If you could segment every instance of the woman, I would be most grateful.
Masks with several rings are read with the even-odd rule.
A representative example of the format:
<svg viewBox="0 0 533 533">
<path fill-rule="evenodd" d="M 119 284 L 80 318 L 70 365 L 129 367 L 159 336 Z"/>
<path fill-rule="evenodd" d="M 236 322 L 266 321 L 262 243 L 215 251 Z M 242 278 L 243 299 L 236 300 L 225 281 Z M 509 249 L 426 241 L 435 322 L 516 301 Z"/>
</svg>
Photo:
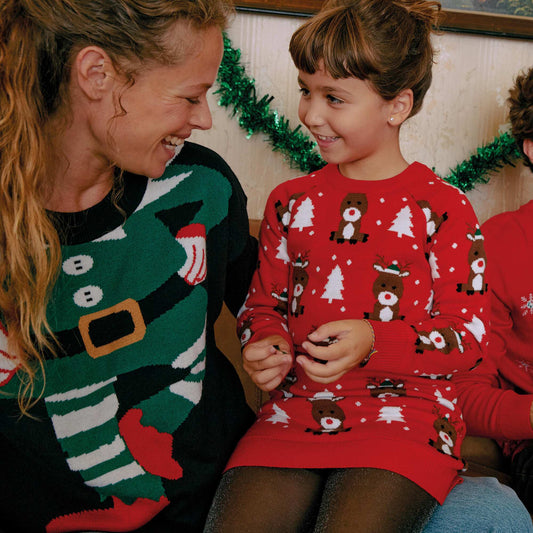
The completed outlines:
<svg viewBox="0 0 533 533">
<path fill-rule="evenodd" d="M 235 371 L 215 347 L 213 327 L 224 299 L 235 313 L 243 301 L 255 261 L 254 241 L 248 235 L 245 195 L 232 172 L 215 153 L 185 141 L 193 129 L 209 129 L 212 122 L 205 95 L 215 80 L 223 51 L 222 32 L 230 10 L 226 0 L 7 0 L 0 9 L 0 267 L 1 275 L 0 396 L 1 516 L 5 531 L 196 531 L 201 529 L 217 480 L 236 441 L 248 425 L 250 416 Z"/>
</svg>

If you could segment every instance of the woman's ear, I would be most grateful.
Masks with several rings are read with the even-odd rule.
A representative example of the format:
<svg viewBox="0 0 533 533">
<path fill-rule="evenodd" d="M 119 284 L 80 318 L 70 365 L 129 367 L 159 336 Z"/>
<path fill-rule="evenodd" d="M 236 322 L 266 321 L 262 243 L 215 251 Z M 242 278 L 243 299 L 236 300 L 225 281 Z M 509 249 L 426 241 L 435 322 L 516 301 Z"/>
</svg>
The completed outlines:
<svg viewBox="0 0 533 533">
<path fill-rule="evenodd" d="M 390 124 L 394 126 L 402 124 L 410 115 L 413 105 L 413 93 L 411 89 L 404 89 L 391 101 L 391 105 L 389 119 Z"/>
<path fill-rule="evenodd" d="M 75 59 L 73 74 L 81 91 L 91 100 L 100 100 L 108 90 L 112 87 L 114 78 L 115 71 L 109 57 L 105 51 L 99 47 L 95 46 L 87 46 L 78 52 Z"/>
</svg>

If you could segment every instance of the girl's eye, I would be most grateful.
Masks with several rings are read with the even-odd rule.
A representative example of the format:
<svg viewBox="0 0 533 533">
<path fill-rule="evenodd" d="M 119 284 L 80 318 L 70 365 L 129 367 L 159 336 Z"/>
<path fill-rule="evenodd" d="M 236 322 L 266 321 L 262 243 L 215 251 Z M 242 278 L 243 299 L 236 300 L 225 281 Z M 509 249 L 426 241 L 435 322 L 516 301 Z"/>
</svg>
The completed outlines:
<svg viewBox="0 0 533 533">
<path fill-rule="evenodd" d="M 332 95 L 327 95 L 327 98 L 330 103 L 335 104 L 339 104 L 343 103 L 343 101 L 339 99 Z"/>
<path fill-rule="evenodd" d="M 299 90 L 299 92 L 300 92 L 302 96 L 308 96 L 309 94 L 309 90 L 305 88 L 301 87 Z"/>
</svg>

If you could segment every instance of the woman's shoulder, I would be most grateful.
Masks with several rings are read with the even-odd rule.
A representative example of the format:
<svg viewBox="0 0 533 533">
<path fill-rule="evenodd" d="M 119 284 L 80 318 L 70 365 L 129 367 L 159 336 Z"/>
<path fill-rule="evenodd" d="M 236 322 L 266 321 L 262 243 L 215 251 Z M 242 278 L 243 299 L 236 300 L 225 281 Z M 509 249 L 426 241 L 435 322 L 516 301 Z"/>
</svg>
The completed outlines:
<svg viewBox="0 0 533 533">
<path fill-rule="evenodd" d="M 215 151 L 205 146 L 192 142 L 186 141 L 183 146 L 180 152 L 170 164 L 171 165 L 189 165 L 202 166 L 216 170 L 227 176 L 229 175 L 233 178 L 235 176 L 227 162 Z"/>
</svg>

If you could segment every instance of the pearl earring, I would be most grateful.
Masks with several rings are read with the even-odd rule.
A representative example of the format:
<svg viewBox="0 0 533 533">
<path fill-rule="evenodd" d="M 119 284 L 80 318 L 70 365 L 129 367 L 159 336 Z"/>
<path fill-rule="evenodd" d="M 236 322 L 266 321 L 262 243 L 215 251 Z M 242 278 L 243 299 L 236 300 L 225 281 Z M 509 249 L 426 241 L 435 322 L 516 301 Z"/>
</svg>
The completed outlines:
<svg viewBox="0 0 533 533">
<path fill-rule="evenodd" d="M 392 123 L 394 121 L 394 117 L 390 117 L 389 121 L 390 120 Z"/>
</svg>

